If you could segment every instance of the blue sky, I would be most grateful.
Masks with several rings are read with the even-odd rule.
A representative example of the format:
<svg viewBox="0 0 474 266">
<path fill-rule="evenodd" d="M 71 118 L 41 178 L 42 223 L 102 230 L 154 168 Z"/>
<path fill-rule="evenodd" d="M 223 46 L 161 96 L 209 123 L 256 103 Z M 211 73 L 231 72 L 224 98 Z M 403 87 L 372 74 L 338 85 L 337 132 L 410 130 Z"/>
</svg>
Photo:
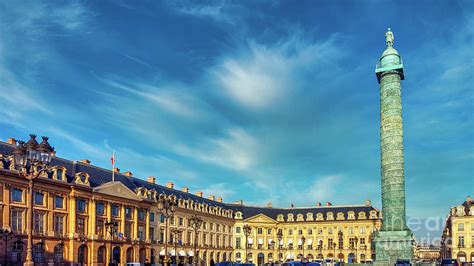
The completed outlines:
<svg viewBox="0 0 474 266">
<path fill-rule="evenodd" d="M 112 150 L 116 150 L 118 167 L 140 177 L 156 176 L 159 183 L 174 181 L 177 188 L 185 186 L 232 201 L 242 199 L 249 204 L 264 204 L 271 201 L 275 206 L 308 205 L 329 201 L 335 204 L 362 204 L 367 198 L 380 208 L 379 123 L 379 90 L 374 71 L 375 64 L 385 47 L 384 31 L 391 26 L 395 36 L 395 47 L 404 59 L 406 80 L 402 82 L 403 94 L 407 196 L 407 215 L 423 218 L 445 216 L 450 207 L 463 201 L 474 188 L 473 50 L 474 15 L 472 2 L 463 1 L 122 1 L 76 1 L 32 2 L 2 1 L 0 7 L 0 139 L 11 137 L 24 138 L 31 132 L 49 136 L 59 155 L 71 159 L 90 159 L 94 164 L 109 168 Z"/>
</svg>

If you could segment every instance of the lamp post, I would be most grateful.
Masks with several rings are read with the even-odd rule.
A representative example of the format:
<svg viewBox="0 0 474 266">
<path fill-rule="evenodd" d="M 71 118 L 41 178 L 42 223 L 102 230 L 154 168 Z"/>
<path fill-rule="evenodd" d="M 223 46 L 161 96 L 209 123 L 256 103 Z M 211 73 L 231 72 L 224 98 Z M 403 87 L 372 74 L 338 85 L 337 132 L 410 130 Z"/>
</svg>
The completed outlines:
<svg viewBox="0 0 474 266">
<path fill-rule="evenodd" d="M 280 251 L 280 247 L 283 236 L 282 230 L 281 232 L 280 229 L 277 233 L 278 245 L 278 252 L 277 250 L 278 255 L 277 253 L 278 258 L 278 262 L 281 263 Z"/>
<path fill-rule="evenodd" d="M 321 239 L 320 238 L 318 242 L 318 246 L 317 248 L 319 253 L 318 255 L 318 259 L 322 259 L 322 244 L 323 244 Z"/>
<path fill-rule="evenodd" d="M 178 258 L 177 245 L 180 239 L 180 236 L 182 231 L 176 228 L 173 228 L 171 231 L 174 248 L 174 250 L 175 264 L 178 265 Z"/>
<path fill-rule="evenodd" d="M 194 232 L 194 262 L 195 266 L 197 266 L 199 258 L 198 259 L 197 252 L 198 233 L 198 231 L 201 227 L 203 222 L 202 218 L 196 215 L 194 215 L 189 219 L 189 223 L 192 228 L 193 228 Z"/>
<path fill-rule="evenodd" d="M 341 254 L 343 247 L 343 233 L 341 229 L 338 233 L 339 248 L 340 254 Z M 339 256 L 338 254 L 339 262 L 340 260 Z"/>
<path fill-rule="evenodd" d="M 301 239 L 302 245 L 302 261 L 303 261 L 305 257 L 304 254 L 304 247 L 306 239 L 303 235 Z"/>
<path fill-rule="evenodd" d="M 246 224 L 243 226 L 243 230 L 246 240 L 245 252 L 246 252 L 245 256 L 246 260 L 245 258 L 246 263 L 248 263 L 248 238 L 251 233 L 251 227 L 247 224 Z"/>
<path fill-rule="evenodd" d="M 115 227 L 119 225 L 118 224 L 116 221 L 109 221 L 105 223 L 106 229 L 110 236 L 110 245 L 109 262 L 109 266 L 115 265 L 115 263 L 113 259 L 113 240 L 115 233 Z"/>
<path fill-rule="evenodd" d="M 335 255 L 337 244 L 335 243 L 333 243 L 334 253 L 333 258 L 334 256 L 334 260 L 336 260 L 336 253 Z"/>
<path fill-rule="evenodd" d="M 28 237 L 26 258 L 24 264 L 26 266 L 34 266 L 32 251 L 33 247 L 33 223 L 34 181 L 38 176 L 46 174 L 47 175 L 50 169 L 49 164 L 54 154 L 54 148 L 52 148 L 48 142 L 48 137 L 43 136 L 40 145 L 36 140 L 36 135 L 31 134 L 30 139 L 26 144 L 20 140 L 12 151 L 15 169 L 19 170 L 19 174 L 26 178 L 29 182 L 28 187 L 27 200 L 28 204 L 27 215 L 27 229 Z"/>
<path fill-rule="evenodd" d="M 159 211 L 164 218 L 165 220 L 165 254 L 164 263 L 165 265 L 169 265 L 169 257 L 167 249 L 168 243 L 168 230 L 169 218 L 173 217 L 177 207 L 177 205 L 176 201 L 172 200 L 171 198 L 164 195 L 160 195 L 157 205 Z"/>
<path fill-rule="evenodd" d="M 357 256 L 358 256 L 357 252 L 358 238 L 356 235 L 354 240 L 355 242 L 355 263 L 357 263 Z"/>
<path fill-rule="evenodd" d="M 14 233 L 9 229 L 7 228 L 3 229 L 4 228 L 0 229 L 0 237 L 4 240 L 5 244 L 4 249 L 4 265 L 7 265 L 7 255 L 8 241 L 12 239 L 14 237 Z"/>
</svg>

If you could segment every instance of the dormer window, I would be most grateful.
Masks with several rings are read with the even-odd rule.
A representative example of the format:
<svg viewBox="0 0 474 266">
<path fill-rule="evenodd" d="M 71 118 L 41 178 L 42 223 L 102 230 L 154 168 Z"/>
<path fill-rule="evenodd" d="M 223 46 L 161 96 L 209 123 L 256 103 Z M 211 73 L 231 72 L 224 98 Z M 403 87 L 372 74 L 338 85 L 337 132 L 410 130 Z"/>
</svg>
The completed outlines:
<svg viewBox="0 0 474 266">
<path fill-rule="evenodd" d="M 366 219 L 366 213 L 364 212 L 359 212 L 358 215 L 358 219 Z"/>
<path fill-rule="evenodd" d="M 284 215 L 283 214 L 279 214 L 277 217 L 277 221 L 284 221 Z"/>
<path fill-rule="evenodd" d="M 340 212 L 338 213 L 337 214 L 337 220 L 344 220 L 345 216 L 344 218 L 344 213 Z"/>
<path fill-rule="evenodd" d="M 294 221 L 294 215 L 290 213 L 289 215 L 288 213 L 288 219 L 286 220 L 290 221 Z"/>
<path fill-rule="evenodd" d="M 298 214 L 297 217 L 297 221 L 304 221 L 304 218 L 303 214 Z"/>
<path fill-rule="evenodd" d="M 334 216 L 332 212 L 328 212 L 327 215 L 327 220 L 334 220 Z"/>
<path fill-rule="evenodd" d="M 351 212 L 348 212 L 348 219 L 353 220 L 355 219 L 355 213 L 353 211 L 349 211 Z"/>
</svg>

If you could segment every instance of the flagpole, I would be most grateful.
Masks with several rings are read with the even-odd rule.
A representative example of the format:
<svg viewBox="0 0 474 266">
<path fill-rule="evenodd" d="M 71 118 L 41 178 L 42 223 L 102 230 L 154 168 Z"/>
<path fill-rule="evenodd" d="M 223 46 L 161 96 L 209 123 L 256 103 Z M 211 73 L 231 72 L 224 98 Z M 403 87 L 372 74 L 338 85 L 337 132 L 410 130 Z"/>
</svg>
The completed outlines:
<svg viewBox="0 0 474 266">
<path fill-rule="evenodd" d="M 115 166 L 114 168 L 115 162 L 115 152 L 113 149 L 112 162 L 112 182 L 114 182 L 115 177 L 114 173 L 115 175 Z"/>
</svg>

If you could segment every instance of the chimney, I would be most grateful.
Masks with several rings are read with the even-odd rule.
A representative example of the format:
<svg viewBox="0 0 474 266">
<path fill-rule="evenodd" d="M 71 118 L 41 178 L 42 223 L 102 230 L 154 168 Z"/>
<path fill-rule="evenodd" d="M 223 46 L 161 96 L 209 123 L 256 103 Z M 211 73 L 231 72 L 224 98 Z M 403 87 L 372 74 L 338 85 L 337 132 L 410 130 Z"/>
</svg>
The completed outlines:
<svg viewBox="0 0 474 266">
<path fill-rule="evenodd" d="M 213 200 L 214 201 L 215 200 L 215 196 L 214 195 L 210 195 L 208 198 L 209 200 Z"/>
<path fill-rule="evenodd" d="M 238 200 L 234 202 L 234 204 L 243 205 L 243 201 L 242 200 Z"/>
<path fill-rule="evenodd" d="M 174 187 L 174 183 L 172 182 L 167 182 L 166 185 L 167 188 L 173 189 Z"/>
<path fill-rule="evenodd" d="M 132 177 L 133 175 L 134 174 L 130 171 L 126 171 L 125 173 L 124 171 L 124 175 L 128 177 Z"/>
<path fill-rule="evenodd" d="M 316 206 L 317 205 L 319 207 L 323 206 L 322 205 L 321 202 L 317 202 Z"/>
<path fill-rule="evenodd" d="M 222 203 L 223 199 L 222 201 L 222 197 L 217 197 L 216 200 L 217 202 Z"/>
<path fill-rule="evenodd" d="M 466 199 L 466 200 L 468 203 L 472 202 L 472 199 L 469 194 Z M 474 244 L 474 243 L 473 242 L 473 244 Z"/>
<path fill-rule="evenodd" d="M 197 196 L 202 197 L 203 197 L 203 192 L 201 191 L 197 191 L 196 194 Z"/>
<path fill-rule="evenodd" d="M 153 176 L 149 176 L 147 179 L 148 182 L 151 183 L 155 184 L 156 178 Z"/>
<path fill-rule="evenodd" d="M 292 202 L 290 205 L 291 208 L 294 208 L 295 206 Z"/>
<path fill-rule="evenodd" d="M 189 193 L 189 188 L 187 187 L 183 187 L 181 190 L 182 192 Z"/>
<path fill-rule="evenodd" d="M 332 206 L 332 203 L 328 201 L 326 202 L 326 206 Z"/>
<path fill-rule="evenodd" d="M 80 160 L 78 161 L 84 164 L 90 164 L 91 162 L 91 161 L 87 159 L 82 159 L 84 160 Z"/>
<path fill-rule="evenodd" d="M 272 202 L 268 202 L 266 206 L 268 208 L 272 208 Z"/>
<path fill-rule="evenodd" d="M 120 173 L 120 169 L 116 167 L 112 170 L 116 173 Z"/>
<path fill-rule="evenodd" d="M 370 200 L 366 200 L 365 202 L 365 206 L 371 206 L 371 201 Z"/>
<path fill-rule="evenodd" d="M 17 142 L 15 138 L 8 138 L 7 143 L 12 145 L 16 145 L 16 141 Z"/>
</svg>

